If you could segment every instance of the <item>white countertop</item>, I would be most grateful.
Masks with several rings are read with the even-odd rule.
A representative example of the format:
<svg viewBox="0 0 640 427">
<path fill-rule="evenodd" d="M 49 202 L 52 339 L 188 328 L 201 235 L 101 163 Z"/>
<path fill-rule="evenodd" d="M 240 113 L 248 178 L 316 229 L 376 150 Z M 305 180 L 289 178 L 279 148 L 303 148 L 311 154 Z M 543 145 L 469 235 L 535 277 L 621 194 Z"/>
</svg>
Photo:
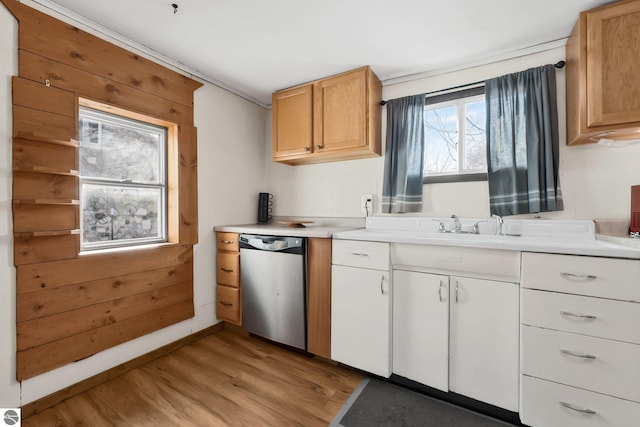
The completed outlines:
<svg viewBox="0 0 640 427">
<path fill-rule="evenodd" d="M 218 226 L 214 227 L 214 231 L 254 234 L 277 236 L 320 238 L 331 238 L 335 233 L 360 228 L 364 225 L 364 218 L 288 218 L 280 217 L 282 218 L 276 218 L 271 222 L 267 224 L 252 224 L 230 225 Z M 288 220 L 313 221 L 300 228 L 292 227 L 279 223 L 279 221 L 290 221 Z"/>
<path fill-rule="evenodd" d="M 431 224 L 438 224 L 430 218 L 414 220 L 410 218 L 402 218 L 400 222 L 389 219 L 371 218 L 367 220 L 367 228 L 338 232 L 334 233 L 333 238 L 340 239 L 398 243 L 422 244 L 461 247 L 495 249 L 519 251 L 597 256 L 640 259 L 640 242 L 632 242 L 597 238 L 590 221 L 547 220 L 505 220 L 505 233 L 517 231 L 520 236 L 499 236 L 494 233 L 472 234 L 438 233 Z"/>
</svg>

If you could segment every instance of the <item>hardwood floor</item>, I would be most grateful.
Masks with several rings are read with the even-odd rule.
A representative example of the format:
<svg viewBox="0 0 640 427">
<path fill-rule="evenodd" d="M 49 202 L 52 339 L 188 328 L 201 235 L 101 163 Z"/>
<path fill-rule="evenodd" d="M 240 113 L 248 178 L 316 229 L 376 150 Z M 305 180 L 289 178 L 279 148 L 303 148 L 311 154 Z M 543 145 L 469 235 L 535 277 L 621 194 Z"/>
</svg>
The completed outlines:
<svg viewBox="0 0 640 427">
<path fill-rule="evenodd" d="M 186 346 L 28 418 L 23 421 L 23 426 L 221 426 L 327 426 L 335 416 L 362 378 L 360 374 L 279 347 L 255 338 L 243 336 L 224 330 Z"/>
</svg>

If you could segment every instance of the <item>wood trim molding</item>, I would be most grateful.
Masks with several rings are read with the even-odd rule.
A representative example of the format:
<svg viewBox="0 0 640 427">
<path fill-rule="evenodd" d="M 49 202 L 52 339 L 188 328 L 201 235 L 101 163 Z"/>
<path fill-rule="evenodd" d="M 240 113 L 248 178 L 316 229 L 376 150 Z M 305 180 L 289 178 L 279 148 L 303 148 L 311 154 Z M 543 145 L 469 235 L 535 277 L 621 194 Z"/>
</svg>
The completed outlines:
<svg viewBox="0 0 640 427">
<path fill-rule="evenodd" d="M 23 419 L 41 412 L 63 401 L 104 383 L 133 369 L 143 365 L 179 349 L 184 346 L 197 341 L 207 336 L 218 332 L 226 328 L 223 321 L 217 324 L 173 342 L 136 358 L 93 376 L 28 404 L 24 405 L 21 409 Z"/>
</svg>

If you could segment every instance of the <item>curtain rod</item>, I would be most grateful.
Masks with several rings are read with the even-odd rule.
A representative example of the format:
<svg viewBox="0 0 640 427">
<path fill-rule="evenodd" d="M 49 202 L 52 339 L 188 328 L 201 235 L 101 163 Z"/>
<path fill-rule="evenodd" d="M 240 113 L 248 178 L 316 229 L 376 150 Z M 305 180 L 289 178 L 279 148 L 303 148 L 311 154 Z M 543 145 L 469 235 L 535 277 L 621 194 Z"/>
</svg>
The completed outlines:
<svg viewBox="0 0 640 427">
<path fill-rule="evenodd" d="M 438 93 L 445 92 L 453 90 L 466 88 L 479 85 L 485 83 L 485 80 L 481 81 L 470 83 L 456 86 L 444 89 L 437 90 L 425 93 L 425 95 L 430 95 Z M 554 66 L 555 68 L 560 69 L 565 67 L 566 63 L 564 60 L 559 60 Z M 380 105 L 383 106 L 388 102 L 384 100 L 380 100 Z"/>
</svg>

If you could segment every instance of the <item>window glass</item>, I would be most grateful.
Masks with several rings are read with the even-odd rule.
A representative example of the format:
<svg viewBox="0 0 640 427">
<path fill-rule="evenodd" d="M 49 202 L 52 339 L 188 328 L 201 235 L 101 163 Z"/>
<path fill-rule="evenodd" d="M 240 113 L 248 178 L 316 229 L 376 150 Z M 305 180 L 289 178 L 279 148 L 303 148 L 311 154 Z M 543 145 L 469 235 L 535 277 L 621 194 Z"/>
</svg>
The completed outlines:
<svg viewBox="0 0 640 427">
<path fill-rule="evenodd" d="M 457 172 L 458 168 L 458 119 L 457 106 L 453 105 L 427 109 L 425 113 L 425 173 L 442 173 Z"/>
<path fill-rule="evenodd" d="M 80 163 L 82 250 L 166 241 L 166 128 L 153 125 L 87 108 L 81 106 L 79 123 L 80 149 Z"/>
<path fill-rule="evenodd" d="M 470 90 L 438 96 L 435 102 L 428 98 L 425 107 L 425 135 L 424 172 L 425 182 L 442 182 L 486 179 L 486 140 L 485 136 L 486 120 L 486 111 L 483 88 L 479 90 Z"/>
<path fill-rule="evenodd" d="M 463 171 L 487 171 L 486 138 L 486 107 L 484 99 L 478 101 L 465 103 L 465 126 L 464 141 L 465 145 L 464 150 L 464 162 Z"/>
</svg>

